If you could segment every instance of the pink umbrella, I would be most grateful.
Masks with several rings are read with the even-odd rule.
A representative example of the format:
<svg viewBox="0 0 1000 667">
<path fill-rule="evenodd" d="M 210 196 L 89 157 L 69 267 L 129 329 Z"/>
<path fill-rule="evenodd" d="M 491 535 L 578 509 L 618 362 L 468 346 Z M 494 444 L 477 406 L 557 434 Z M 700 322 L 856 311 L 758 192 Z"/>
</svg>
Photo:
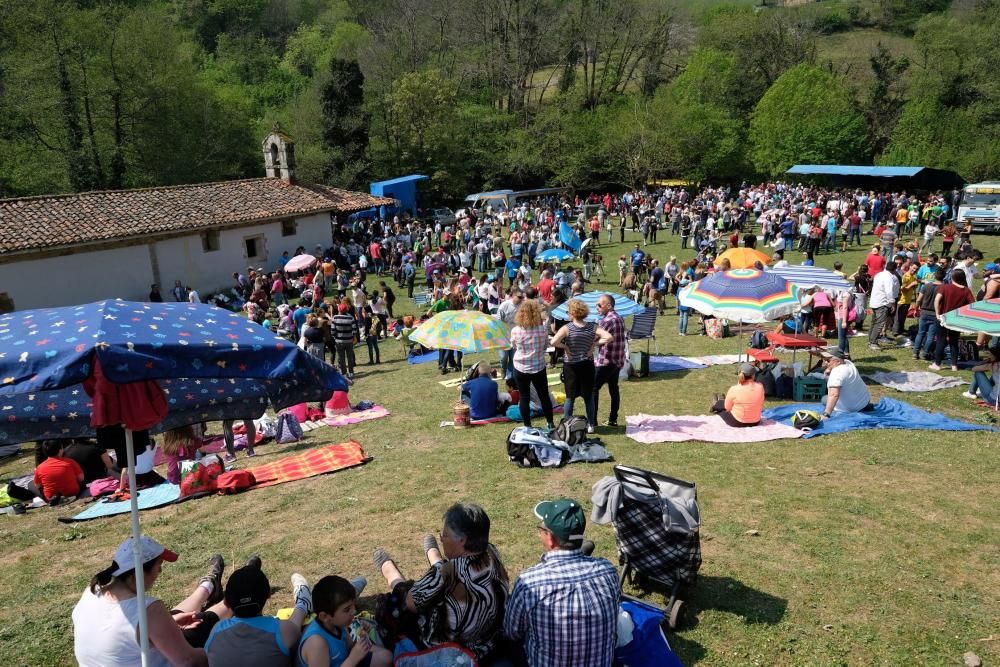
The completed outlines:
<svg viewBox="0 0 1000 667">
<path fill-rule="evenodd" d="M 317 262 L 317 258 L 314 256 L 306 254 L 302 254 L 292 258 L 285 264 L 285 272 L 297 272 L 306 270 L 313 266 Z"/>
</svg>

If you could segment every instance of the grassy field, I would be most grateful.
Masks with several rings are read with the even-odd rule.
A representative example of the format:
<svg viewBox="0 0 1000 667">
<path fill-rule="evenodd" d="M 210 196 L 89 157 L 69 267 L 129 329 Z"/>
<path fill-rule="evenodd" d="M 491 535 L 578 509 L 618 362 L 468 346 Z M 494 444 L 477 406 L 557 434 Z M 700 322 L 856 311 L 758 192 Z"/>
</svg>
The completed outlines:
<svg viewBox="0 0 1000 667">
<path fill-rule="evenodd" d="M 705 560 L 696 585 L 685 595 L 689 606 L 683 629 L 668 637 L 686 665 L 960 665 L 963 652 L 976 651 L 988 666 L 1000 662 L 1000 539 L 996 496 L 1000 483 L 1000 436 L 986 433 L 863 431 L 808 440 L 741 445 L 700 444 L 644 445 L 625 438 L 622 430 L 598 429 L 617 461 L 696 481 L 704 523 L 701 537 Z M 290 605 L 289 575 L 297 570 L 313 580 L 330 573 L 370 577 L 363 605 L 385 589 L 369 556 L 378 545 L 391 549 L 406 574 L 422 572 L 421 535 L 439 528 L 441 512 L 455 500 L 474 500 L 484 505 L 492 518 L 492 537 L 513 575 L 536 562 L 541 551 L 531 510 L 538 500 L 567 494 L 589 504 L 590 486 L 611 470 L 611 464 L 577 464 L 555 470 L 520 470 L 505 459 L 506 424 L 458 430 L 438 428 L 440 420 L 449 419 L 458 391 L 443 388 L 433 364 L 407 366 L 398 343 L 383 343 L 381 367 L 361 366 L 352 400 L 376 400 L 391 410 L 391 417 L 340 429 L 317 428 L 300 445 L 261 445 L 256 463 L 319 444 L 357 438 L 375 460 L 353 470 L 228 497 L 213 497 L 142 513 L 142 529 L 181 554 L 179 562 L 167 566 L 153 593 L 171 604 L 181 600 L 201 575 L 208 555 L 220 551 L 234 565 L 257 552 L 276 590 L 267 612 Z M 67 526 L 55 520 L 79 512 L 80 502 L 71 507 L 34 510 L 24 517 L 0 516 L 0 661 L 5 665 L 72 665 L 71 610 L 92 574 L 105 567 L 129 528 L 127 515 Z M 712 393 L 724 391 L 735 379 L 732 365 L 664 375 L 623 383 L 623 414 L 704 414 Z M 673 312 L 657 322 L 660 353 L 725 353 L 735 351 L 737 341 L 678 336 Z M 919 406 L 973 421 L 985 417 L 955 390 L 897 396 Z M 924 369 L 904 349 L 870 352 L 860 337 L 851 346 L 860 369 Z M 587 526 L 601 556 L 617 558 L 612 528 Z M 28 453 L 0 463 L 3 479 L 32 469 Z M 672 253 L 686 260 L 673 236 L 646 249 L 661 260 Z M 863 251 L 818 258 L 827 267 L 838 257 L 851 268 L 862 260 Z M 602 248 L 609 268 L 627 245 Z M 982 243 L 989 257 L 1000 255 L 1000 237 Z"/>
</svg>

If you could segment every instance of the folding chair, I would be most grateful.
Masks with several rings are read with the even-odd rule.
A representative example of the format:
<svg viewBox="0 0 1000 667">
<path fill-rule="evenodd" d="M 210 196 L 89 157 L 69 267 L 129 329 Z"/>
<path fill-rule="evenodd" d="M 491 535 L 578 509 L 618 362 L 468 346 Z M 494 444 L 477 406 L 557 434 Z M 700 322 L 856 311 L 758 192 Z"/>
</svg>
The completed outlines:
<svg viewBox="0 0 1000 667">
<path fill-rule="evenodd" d="M 431 301 L 431 294 L 428 290 L 427 291 L 414 294 L 413 299 L 416 306 L 429 306 Z"/>
<path fill-rule="evenodd" d="M 656 354 L 659 355 L 658 343 L 654 332 L 655 328 L 658 311 L 654 306 L 650 308 L 646 308 L 643 312 L 634 314 L 631 328 L 627 334 L 629 341 L 647 340 L 647 355 L 649 352 L 649 341 L 652 340 L 655 345 Z"/>
</svg>

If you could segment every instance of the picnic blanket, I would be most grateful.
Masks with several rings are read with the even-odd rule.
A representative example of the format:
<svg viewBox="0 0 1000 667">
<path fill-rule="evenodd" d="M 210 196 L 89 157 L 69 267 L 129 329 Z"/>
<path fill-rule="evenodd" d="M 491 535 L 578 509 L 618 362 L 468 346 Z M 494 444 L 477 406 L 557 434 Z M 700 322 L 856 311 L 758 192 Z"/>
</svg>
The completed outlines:
<svg viewBox="0 0 1000 667">
<path fill-rule="evenodd" d="M 373 407 L 365 410 L 356 410 L 346 414 L 336 415 L 323 419 L 321 423 L 334 427 L 345 426 L 388 416 L 390 414 L 388 410 L 381 406 L 377 405 Z"/>
<path fill-rule="evenodd" d="M 865 375 L 880 384 L 902 392 L 924 392 L 959 387 L 969 384 L 965 380 L 952 376 L 944 376 L 928 371 L 919 371 L 911 372 L 904 371 L 900 372 L 876 372 Z"/>
<path fill-rule="evenodd" d="M 729 426 L 717 415 L 676 416 L 672 415 L 658 416 L 639 414 L 626 417 L 626 436 L 642 443 L 681 442 L 695 440 L 718 443 L 742 443 L 761 442 L 782 439 L 793 439 L 802 437 L 803 433 L 789 425 L 778 423 L 772 419 L 764 420 L 757 426 L 740 428 Z"/>
<path fill-rule="evenodd" d="M 990 426 L 974 424 L 950 418 L 940 413 L 931 413 L 899 400 L 883 397 L 871 411 L 855 413 L 835 414 L 832 418 L 824 420 L 820 425 L 803 436 L 808 438 L 860 429 L 900 429 L 923 430 L 964 431 L 997 430 Z M 789 424 L 796 410 L 805 409 L 822 412 L 823 407 L 819 404 L 792 404 L 769 409 L 763 412 L 763 417 Z"/>
<path fill-rule="evenodd" d="M 407 359 L 409 364 L 419 364 L 438 361 L 438 351 L 432 351 L 421 355 L 409 355 Z"/>
<path fill-rule="evenodd" d="M 669 356 L 651 356 L 649 359 L 649 372 L 654 373 L 707 368 L 708 365 L 695 360 L 693 358 L 689 358 L 667 355 Z"/>
<path fill-rule="evenodd" d="M 268 463 L 247 468 L 254 476 L 258 483 L 252 488 L 259 488 L 316 476 L 360 465 L 370 460 L 358 442 L 352 440 L 346 442 L 318 447 Z"/>
<path fill-rule="evenodd" d="M 159 507 L 178 502 L 181 498 L 179 485 L 167 483 L 163 483 L 149 488 L 140 490 L 138 497 L 138 506 L 140 511 Z M 72 517 L 70 521 L 83 521 L 130 512 L 130 504 L 129 500 L 110 502 L 105 498 L 92 504 L 85 510 Z"/>
<path fill-rule="evenodd" d="M 459 377 L 455 377 L 447 380 L 443 380 L 439 381 L 439 384 L 447 388 L 455 388 L 461 386 L 463 382 L 463 378 Z M 547 382 L 549 386 L 561 384 L 560 375 L 559 373 L 547 374 Z M 499 383 L 501 379 L 497 378 L 493 378 Z"/>
<path fill-rule="evenodd" d="M 272 462 L 247 468 L 255 477 L 257 484 L 250 488 L 259 488 L 333 472 L 362 464 L 370 460 L 365 454 L 360 444 L 354 440 L 342 443 L 327 445 L 282 458 Z M 138 506 L 140 511 L 163 506 L 189 499 L 194 497 L 181 498 L 179 485 L 165 483 L 139 491 Z M 130 512 L 129 501 L 109 502 L 106 497 L 66 521 L 82 521 Z"/>
<path fill-rule="evenodd" d="M 719 355 L 708 355 L 697 357 L 684 357 L 682 358 L 709 366 L 716 365 L 725 365 L 738 363 L 745 358 L 738 354 L 721 354 Z"/>
</svg>

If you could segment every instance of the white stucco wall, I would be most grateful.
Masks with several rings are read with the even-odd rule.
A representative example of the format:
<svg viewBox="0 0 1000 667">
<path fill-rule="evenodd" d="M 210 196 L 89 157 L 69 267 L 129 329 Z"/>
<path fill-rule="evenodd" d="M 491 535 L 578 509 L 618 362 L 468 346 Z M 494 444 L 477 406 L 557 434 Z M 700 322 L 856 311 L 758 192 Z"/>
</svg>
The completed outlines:
<svg viewBox="0 0 1000 667">
<path fill-rule="evenodd" d="M 79 304 L 110 298 L 141 300 L 148 298 L 149 286 L 153 282 L 147 245 L 131 247 L 0 264 L 0 292 L 8 292 L 18 310 Z"/>
<path fill-rule="evenodd" d="M 154 280 L 148 245 L 138 245 L 111 250 L 101 250 L 44 259 L 28 259 L 17 262 L 0 264 L 0 292 L 8 292 L 18 310 L 84 303 L 109 298 L 144 300 L 148 298 L 149 286 Z M 176 279 L 191 286 L 203 296 L 221 287 L 230 288 L 234 271 L 244 272 L 249 265 L 272 270 L 277 267 L 282 251 L 293 252 L 299 245 L 311 252 L 318 243 L 325 248 L 331 244 L 330 214 L 324 213 L 297 219 L 296 235 L 283 237 L 281 223 L 277 222 L 219 231 L 219 250 L 205 253 L 200 233 L 156 242 L 154 247 L 158 263 L 162 294 L 165 300 L 173 300 L 170 292 Z M 246 255 L 245 238 L 262 236 L 266 257 L 249 261 Z"/>
</svg>

